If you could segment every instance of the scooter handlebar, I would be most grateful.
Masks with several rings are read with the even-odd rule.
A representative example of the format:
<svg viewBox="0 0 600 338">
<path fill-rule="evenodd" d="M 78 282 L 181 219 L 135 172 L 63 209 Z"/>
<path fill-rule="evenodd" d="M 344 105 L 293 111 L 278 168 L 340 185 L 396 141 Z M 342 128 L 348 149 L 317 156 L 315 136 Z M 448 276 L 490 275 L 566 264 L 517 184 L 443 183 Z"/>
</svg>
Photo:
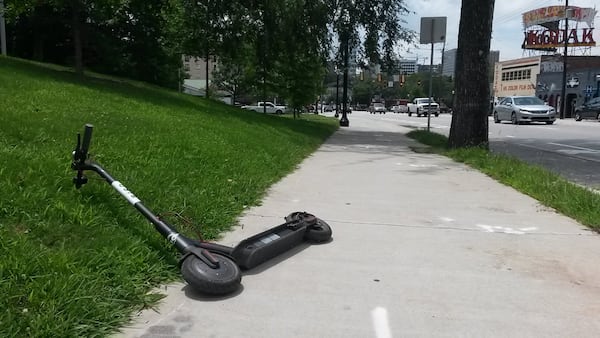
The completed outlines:
<svg viewBox="0 0 600 338">
<path fill-rule="evenodd" d="M 87 156 L 89 148 L 91 141 L 93 126 L 92 124 L 86 124 L 85 127 L 83 138 L 80 150 L 84 158 L 87 158 Z"/>
<path fill-rule="evenodd" d="M 87 179 L 84 175 L 84 171 L 86 168 L 86 161 L 88 157 L 88 152 L 91 141 L 93 127 L 91 124 L 86 124 L 82 141 L 81 136 L 78 132 L 77 139 L 77 145 L 73 153 L 73 160 L 71 166 L 72 169 L 77 171 L 77 176 L 73 178 L 73 183 L 75 184 L 76 188 L 80 188 L 83 184 L 87 183 Z"/>
</svg>

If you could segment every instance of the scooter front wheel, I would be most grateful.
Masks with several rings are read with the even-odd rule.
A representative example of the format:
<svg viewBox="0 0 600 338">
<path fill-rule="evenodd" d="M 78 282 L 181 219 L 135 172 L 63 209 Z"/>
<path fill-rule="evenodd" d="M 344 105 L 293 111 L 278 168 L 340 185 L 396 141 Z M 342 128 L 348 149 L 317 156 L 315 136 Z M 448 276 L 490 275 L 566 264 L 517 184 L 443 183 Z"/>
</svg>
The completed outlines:
<svg viewBox="0 0 600 338">
<path fill-rule="evenodd" d="M 188 255 L 181 265 L 181 272 L 184 279 L 190 286 L 201 293 L 213 295 L 222 295 L 230 293 L 236 290 L 239 286 L 241 282 L 241 273 L 239 268 L 235 262 L 228 257 L 215 253 L 210 254 L 218 260 L 218 266 L 214 268 L 209 265 L 194 255 Z"/>
</svg>

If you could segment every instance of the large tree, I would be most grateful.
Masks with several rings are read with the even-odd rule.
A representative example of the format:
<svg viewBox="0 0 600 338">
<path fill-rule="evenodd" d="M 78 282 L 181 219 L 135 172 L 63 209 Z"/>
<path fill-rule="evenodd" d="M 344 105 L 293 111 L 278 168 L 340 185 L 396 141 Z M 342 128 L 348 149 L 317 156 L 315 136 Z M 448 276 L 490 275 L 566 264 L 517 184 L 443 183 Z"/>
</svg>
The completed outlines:
<svg viewBox="0 0 600 338">
<path fill-rule="evenodd" d="M 401 26 L 404 22 L 401 17 L 410 13 L 404 0 L 336 0 L 330 2 L 330 9 L 333 31 L 337 36 L 339 47 L 336 57 L 338 63 L 343 71 L 343 111 L 347 111 L 348 93 L 348 71 L 351 51 L 358 49 L 362 42 L 365 56 L 369 62 L 383 65 L 385 69 L 390 69 L 395 58 L 394 47 L 402 41 L 411 41 L 414 36 L 413 32 Z M 349 122 L 343 118 L 339 121 L 341 126 L 347 126 Z M 362 41 L 358 31 L 364 31 L 364 38 Z"/>
<path fill-rule="evenodd" d="M 12 55 L 26 57 L 37 56 L 40 60 L 73 65 L 79 73 L 85 68 L 151 82 L 175 88 L 182 53 L 201 57 L 214 56 L 224 64 L 222 80 L 226 80 L 226 71 L 237 79 L 228 82 L 232 90 L 253 91 L 256 96 L 283 98 L 297 108 L 313 100 L 321 92 L 326 64 L 325 60 L 336 54 L 338 69 L 346 68 L 351 54 L 363 42 L 368 59 L 386 65 L 391 60 L 395 44 L 408 39 L 409 34 L 403 29 L 401 16 L 408 13 L 403 0 L 207 0 L 6 0 L 13 19 L 10 24 L 13 33 L 20 33 L 19 37 L 12 39 L 13 45 L 21 44 L 22 52 Z M 331 40 L 340 41 L 337 51 L 331 51 Z M 31 45 L 34 40 L 36 48 L 22 46 Z M 51 60 L 46 56 L 57 54 Z M 357 34 L 360 29 L 365 35 Z M 347 84 L 347 71 L 344 77 Z"/>
<path fill-rule="evenodd" d="M 191 0 L 184 0 L 186 29 L 185 53 L 204 57 L 208 53 L 217 57 L 220 67 L 214 75 L 215 82 L 228 88 L 229 92 L 237 92 L 242 86 L 242 92 L 250 92 L 266 101 L 274 97 L 284 99 L 292 108 L 298 108 L 312 101 L 321 90 L 325 66 L 325 61 L 329 46 L 329 32 L 327 28 L 328 9 L 326 0 L 287 0 L 279 1 L 271 0 L 259 1 L 243 0 L 223 2 L 213 0 L 202 2 Z"/>
<path fill-rule="evenodd" d="M 489 84 L 489 56 L 494 4 L 495 0 L 462 0 L 461 13 L 456 61 L 456 102 L 453 113 L 449 138 L 449 146 L 453 148 L 476 146 L 488 147 L 488 119 L 487 115 L 489 108 L 490 91 Z"/>
<path fill-rule="evenodd" d="M 324 20 L 328 13 L 328 9 L 324 1 L 314 0 L 287 0 L 282 14 L 282 23 L 278 29 L 278 61 L 271 66 L 277 76 L 272 80 L 291 108 L 298 111 L 304 106 L 312 102 L 317 95 L 322 91 L 322 85 L 325 74 L 326 56 L 329 46 L 327 25 Z"/>
</svg>

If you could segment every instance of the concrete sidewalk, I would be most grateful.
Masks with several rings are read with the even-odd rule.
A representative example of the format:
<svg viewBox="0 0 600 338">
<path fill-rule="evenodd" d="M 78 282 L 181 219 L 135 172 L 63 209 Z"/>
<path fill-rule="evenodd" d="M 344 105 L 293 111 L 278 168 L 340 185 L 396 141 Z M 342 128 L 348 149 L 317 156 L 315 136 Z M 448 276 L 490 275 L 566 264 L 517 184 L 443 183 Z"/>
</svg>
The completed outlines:
<svg viewBox="0 0 600 338">
<path fill-rule="evenodd" d="M 600 330 L 600 237 L 572 220 L 542 206 L 534 200 L 476 171 L 442 156 L 413 152 L 410 147 L 418 144 L 403 135 L 409 130 L 390 120 L 363 113 L 352 113 L 349 127 L 340 130 L 294 172 L 272 187 L 261 206 L 252 209 L 239 221 L 245 226 L 227 234 L 221 242 L 229 246 L 281 222 L 290 211 L 307 211 L 327 221 L 333 229 L 333 242 L 301 247 L 243 274 L 241 291 L 225 298 L 207 298 L 196 293 L 184 284 L 172 284 L 163 289 L 167 296 L 157 309 L 141 312 L 131 325 L 123 329 L 119 337 L 508 337 L 599 337 Z"/>
</svg>

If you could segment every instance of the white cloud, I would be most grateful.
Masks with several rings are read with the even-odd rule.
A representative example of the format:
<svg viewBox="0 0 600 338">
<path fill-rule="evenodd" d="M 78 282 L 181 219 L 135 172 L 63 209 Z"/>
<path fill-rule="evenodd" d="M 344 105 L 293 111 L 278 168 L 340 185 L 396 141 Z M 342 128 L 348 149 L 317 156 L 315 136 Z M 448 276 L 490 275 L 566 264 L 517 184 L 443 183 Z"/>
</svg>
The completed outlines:
<svg viewBox="0 0 600 338">
<path fill-rule="evenodd" d="M 516 59 L 530 54 L 521 48 L 523 37 L 522 13 L 541 7 L 564 5 L 564 0 L 496 0 L 495 2 L 491 49 L 500 51 L 500 60 Z M 446 51 L 458 47 L 458 34 L 460 18 L 461 0 L 406 0 L 407 7 L 415 13 L 406 18 L 408 28 L 418 33 L 420 29 L 420 17 L 447 16 L 447 38 L 445 47 Z M 430 45 L 422 45 L 418 44 L 414 46 L 403 46 L 400 51 L 402 57 L 411 58 L 418 58 L 418 63 L 429 64 L 429 60 L 431 49 Z M 582 7 L 596 7 L 597 0 L 572 0 L 568 5 Z M 440 63 L 443 44 L 439 43 L 434 46 L 434 63 Z M 596 29 L 593 35 L 595 41 L 600 45 L 600 28 Z M 594 47 L 591 55 L 600 55 L 600 47 Z M 588 27 L 583 22 L 581 27 Z M 597 15 L 596 21 L 600 22 Z"/>
</svg>

